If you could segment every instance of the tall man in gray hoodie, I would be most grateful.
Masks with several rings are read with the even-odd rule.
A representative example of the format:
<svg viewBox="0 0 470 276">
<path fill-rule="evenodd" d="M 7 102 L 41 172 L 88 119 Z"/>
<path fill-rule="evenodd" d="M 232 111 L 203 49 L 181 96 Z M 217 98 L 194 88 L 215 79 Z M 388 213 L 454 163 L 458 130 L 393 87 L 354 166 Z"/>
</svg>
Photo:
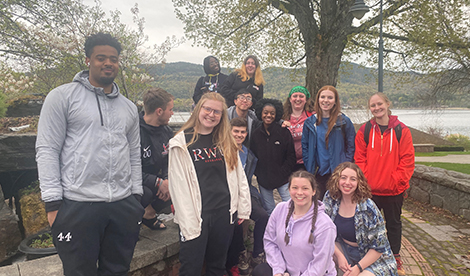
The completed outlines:
<svg viewBox="0 0 470 276">
<path fill-rule="evenodd" d="M 109 34 L 98 33 L 87 38 L 85 44 L 86 64 L 90 69 L 78 73 L 72 83 L 65 84 L 51 91 L 46 98 L 40 115 L 36 148 L 36 154 L 42 198 L 46 204 L 47 217 L 52 228 L 53 240 L 62 261 L 65 275 L 127 275 L 138 235 L 144 210 L 140 202 L 142 194 L 142 181 L 140 151 L 139 120 L 136 106 L 122 95 L 114 81 L 119 69 L 120 43 Z"/>
</svg>

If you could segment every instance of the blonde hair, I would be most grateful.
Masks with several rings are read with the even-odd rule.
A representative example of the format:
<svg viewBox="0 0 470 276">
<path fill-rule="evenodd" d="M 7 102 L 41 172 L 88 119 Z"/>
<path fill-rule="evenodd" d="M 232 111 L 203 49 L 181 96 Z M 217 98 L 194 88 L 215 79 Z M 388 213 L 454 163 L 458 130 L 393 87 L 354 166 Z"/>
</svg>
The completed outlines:
<svg viewBox="0 0 470 276">
<path fill-rule="evenodd" d="M 200 128 L 199 114 L 200 114 L 202 107 L 208 100 L 218 101 L 222 103 L 222 113 L 220 121 L 214 128 L 212 132 L 213 134 L 213 142 L 219 150 L 223 153 L 226 163 L 228 166 L 229 170 L 234 170 L 238 163 L 238 147 L 231 133 L 231 126 L 228 117 L 227 106 L 223 97 L 218 93 L 214 92 L 210 92 L 203 95 L 198 103 L 195 107 L 190 117 L 177 133 L 183 132 L 186 130 L 191 130 L 193 131 L 191 140 L 187 143 L 187 147 L 191 145 L 198 140 L 199 136 L 198 132 Z"/>
<path fill-rule="evenodd" d="M 376 92 L 369 98 L 368 105 L 369 111 L 370 109 L 370 101 L 372 97 L 377 95 L 378 96 L 382 99 L 383 99 L 385 103 L 389 104 L 388 108 L 387 108 L 389 117 L 392 113 L 391 110 L 392 106 L 392 102 L 390 100 L 384 93 L 380 92 Z M 374 117 L 375 119 L 375 116 Z"/>
<path fill-rule="evenodd" d="M 243 82 L 249 80 L 250 78 L 247 73 L 246 70 L 246 63 L 250 58 L 254 60 L 256 68 L 256 70 L 254 76 L 254 82 L 257 86 L 264 85 L 265 83 L 262 73 L 259 61 L 257 57 L 253 55 L 250 55 L 245 58 L 243 63 L 242 64 L 241 68 L 235 70 L 238 74 Z"/>
<path fill-rule="evenodd" d="M 331 131 L 336 123 L 338 117 L 341 112 L 340 101 L 338 93 L 335 87 L 327 85 L 320 88 L 320 89 L 317 94 L 314 106 L 314 109 L 317 114 L 317 118 L 316 125 L 320 125 L 322 121 L 322 118 L 323 112 L 319 104 L 319 100 L 321 93 L 322 92 L 328 90 L 333 92 L 335 96 L 335 104 L 333 108 L 331 109 L 330 113 L 330 117 L 328 123 L 328 129 L 325 135 L 326 148 L 327 147 L 328 148 L 329 135 Z"/>
</svg>

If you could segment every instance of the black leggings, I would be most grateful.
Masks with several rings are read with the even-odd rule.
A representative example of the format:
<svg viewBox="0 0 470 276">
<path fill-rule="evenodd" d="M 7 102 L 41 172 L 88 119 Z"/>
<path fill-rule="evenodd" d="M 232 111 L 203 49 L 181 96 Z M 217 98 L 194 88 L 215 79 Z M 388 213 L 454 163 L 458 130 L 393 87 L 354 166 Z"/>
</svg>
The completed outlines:
<svg viewBox="0 0 470 276">
<path fill-rule="evenodd" d="M 384 218 L 386 223 L 387 235 L 393 254 L 399 254 L 401 247 L 402 226 L 401 215 L 403 202 L 404 198 L 404 193 L 394 196 L 379 196 L 373 195 L 372 199 L 380 210 L 383 210 L 384 214 Z"/>
</svg>

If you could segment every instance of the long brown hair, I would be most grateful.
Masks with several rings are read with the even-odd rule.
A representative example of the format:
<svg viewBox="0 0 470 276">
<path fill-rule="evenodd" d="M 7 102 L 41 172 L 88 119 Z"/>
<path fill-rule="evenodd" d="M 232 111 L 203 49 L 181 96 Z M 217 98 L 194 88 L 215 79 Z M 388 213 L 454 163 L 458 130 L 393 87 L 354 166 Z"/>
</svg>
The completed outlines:
<svg viewBox="0 0 470 276">
<path fill-rule="evenodd" d="M 256 68 L 256 70 L 254 76 L 254 82 L 257 86 L 264 85 L 265 83 L 258 58 L 254 55 L 248 55 L 244 60 L 242 64 L 241 68 L 235 70 L 239 75 L 242 81 L 246 81 L 251 78 L 247 75 L 246 68 L 246 63 L 250 58 L 254 60 Z"/>
<path fill-rule="evenodd" d="M 231 126 L 228 119 L 227 106 L 223 97 L 218 93 L 210 92 L 203 95 L 198 103 L 195 107 L 190 117 L 187 121 L 181 128 L 178 133 L 193 129 L 192 137 L 187 146 L 189 146 L 198 140 L 199 136 L 198 132 L 200 128 L 199 114 L 200 114 L 202 106 L 209 100 L 219 101 L 223 104 L 220 122 L 214 128 L 212 132 L 213 134 L 213 141 L 217 148 L 222 151 L 226 162 L 230 170 L 235 169 L 238 163 L 238 147 L 231 133 Z"/>
<path fill-rule="evenodd" d="M 320 95 L 322 91 L 328 90 L 333 92 L 335 96 L 335 104 L 333 108 L 331 109 L 330 113 L 330 117 L 328 123 L 328 129 L 325 135 L 326 148 L 327 147 L 328 148 L 329 135 L 330 133 L 337 121 L 337 119 L 341 112 L 340 100 L 339 97 L 338 92 L 335 87 L 328 85 L 321 87 L 317 94 L 315 102 L 314 109 L 317 115 L 317 119 L 316 124 L 317 126 L 321 124 L 322 120 L 323 111 L 320 107 L 319 102 Z"/>
<path fill-rule="evenodd" d="M 341 177 L 341 173 L 347 168 L 351 169 L 355 171 L 357 176 L 357 187 L 352 196 L 352 201 L 358 203 L 368 198 L 372 198 L 371 190 L 366 178 L 359 166 L 357 164 L 350 162 L 345 162 L 340 164 L 336 167 L 329 180 L 327 184 L 327 188 L 330 192 L 330 196 L 335 200 L 339 200 L 342 198 L 342 194 L 339 188 L 339 182 Z"/>
<path fill-rule="evenodd" d="M 314 175 L 304 170 L 299 170 L 293 173 L 292 173 L 289 179 L 289 190 L 291 185 L 293 178 L 302 178 L 306 179 L 310 182 L 312 189 L 315 193 L 312 197 L 312 200 L 314 205 L 314 209 L 312 219 L 312 227 L 310 233 L 308 242 L 312 244 L 314 240 L 313 233 L 315 229 L 315 225 L 318 213 L 318 201 L 317 184 Z M 294 202 L 291 200 L 289 207 L 288 216 L 287 214 L 285 225 L 286 229 L 287 229 L 290 219 L 294 211 Z M 285 239 L 286 245 L 289 243 L 289 237 L 286 230 Z"/>
</svg>

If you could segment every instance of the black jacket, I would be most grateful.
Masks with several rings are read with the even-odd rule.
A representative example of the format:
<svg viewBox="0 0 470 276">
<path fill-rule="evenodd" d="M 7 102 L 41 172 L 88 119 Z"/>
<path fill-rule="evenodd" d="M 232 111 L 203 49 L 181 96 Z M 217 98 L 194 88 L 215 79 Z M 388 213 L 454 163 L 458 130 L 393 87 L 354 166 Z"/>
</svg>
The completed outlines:
<svg viewBox="0 0 470 276">
<path fill-rule="evenodd" d="M 216 92 L 220 93 L 221 89 L 221 86 L 228 76 L 220 72 L 220 63 L 217 58 L 212 56 L 207 56 L 204 60 L 203 66 L 206 76 L 200 77 L 198 81 L 194 90 L 193 100 L 196 105 L 200 99 L 205 92 Z M 219 71 L 215 74 L 211 74 L 209 64 L 210 58 L 216 59 L 219 64 Z"/>
<path fill-rule="evenodd" d="M 221 91 L 220 92 L 226 100 L 228 108 L 229 107 L 234 105 L 235 94 L 242 88 L 247 88 L 252 94 L 253 100 L 253 107 L 257 100 L 263 99 L 263 85 L 258 86 L 254 84 L 254 79 L 249 79 L 243 82 L 240 77 L 236 71 L 230 74 L 224 83 L 222 83 Z"/>
<path fill-rule="evenodd" d="M 275 189 L 287 183 L 289 177 L 292 172 L 296 162 L 296 158 L 293 140 L 290 131 L 286 128 L 282 128 L 277 122 L 270 125 L 269 129 L 270 135 L 268 135 L 263 125 L 262 125 L 253 132 L 252 136 L 252 140 L 250 144 L 250 148 L 258 159 L 255 174 L 260 185 L 267 189 Z"/>
<path fill-rule="evenodd" d="M 157 191 L 155 184 L 157 177 L 164 179 L 168 179 L 168 145 L 169 141 L 173 136 L 173 131 L 168 125 L 156 127 L 147 124 L 143 118 L 143 111 L 140 115 L 140 126 L 141 148 L 142 174 L 143 185 L 149 187 L 155 195 Z"/>
</svg>

